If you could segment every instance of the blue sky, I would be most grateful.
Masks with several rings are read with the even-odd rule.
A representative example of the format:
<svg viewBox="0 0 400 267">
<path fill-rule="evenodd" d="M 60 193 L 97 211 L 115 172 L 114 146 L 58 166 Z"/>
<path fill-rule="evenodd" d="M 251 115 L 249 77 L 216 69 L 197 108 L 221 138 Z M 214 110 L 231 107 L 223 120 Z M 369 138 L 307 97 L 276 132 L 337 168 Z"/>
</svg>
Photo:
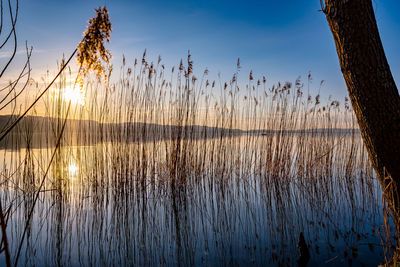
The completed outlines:
<svg viewBox="0 0 400 267">
<path fill-rule="evenodd" d="M 20 44 L 26 40 L 34 47 L 33 66 L 35 75 L 44 74 L 47 69 L 55 69 L 56 63 L 64 54 L 69 55 L 80 41 L 88 19 L 93 16 L 93 9 L 101 5 L 107 4 L 113 26 L 112 40 L 109 46 L 113 55 L 113 61 L 116 68 L 122 61 L 122 54 L 126 54 L 127 62 L 132 64 L 134 57 L 141 57 L 143 50 L 147 49 L 149 58 L 155 60 L 160 54 L 166 66 L 177 65 L 190 48 L 195 65 L 193 70 L 200 74 L 207 66 L 212 76 L 221 73 L 222 79 L 229 80 L 235 70 L 237 57 L 241 59 L 242 68 L 241 79 L 246 81 L 250 68 L 258 78 L 265 74 L 270 85 L 278 81 L 293 81 L 299 76 L 306 80 L 307 73 L 311 71 L 313 78 L 313 88 L 317 88 L 320 80 L 326 80 L 321 94 L 342 98 L 347 92 L 340 70 L 332 36 L 323 13 L 319 12 L 320 0 L 296 1 L 292 0 L 280 1 L 256 1 L 168 0 L 127 1 L 109 0 L 64 1 L 54 0 L 27 0 L 20 3 L 20 19 L 17 27 Z M 400 9 L 400 0 L 374 0 L 374 4 L 377 20 L 386 54 L 397 84 L 400 79 L 400 19 L 397 13 Z"/>
</svg>

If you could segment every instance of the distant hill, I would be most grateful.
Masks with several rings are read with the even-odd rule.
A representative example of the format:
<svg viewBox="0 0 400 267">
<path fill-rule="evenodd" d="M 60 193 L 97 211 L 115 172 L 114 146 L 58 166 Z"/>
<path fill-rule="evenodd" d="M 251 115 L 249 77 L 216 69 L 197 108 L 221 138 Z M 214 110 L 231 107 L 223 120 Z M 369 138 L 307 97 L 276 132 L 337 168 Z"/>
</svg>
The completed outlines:
<svg viewBox="0 0 400 267">
<path fill-rule="evenodd" d="M 264 136 L 280 134 L 317 134 L 326 133 L 328 129 L 286 130 L 277 130 L 259 129 L 246 131 L 238 129 L 232 129 L 213 127 L 194 125 L 187 126 L 165 125 L 135 122 L 133 123 L 101 123 L 90 120 L 84 120 L 68 119 L 62 141 L 62 145 L 92 145 L 103 142 L 149 142 L 162 140 L 191 139 L 203 139 L 245 135 L 257 135 Z M 18 124 L 0 144 L 0 149 L 42 148 L 55 146 L 58 135 L 63 123 L 63 119 L 37 116 L 27 116 L 21 120 Z M 6 115 L 0 115 L 0 131 L 3 132 L 18 118 L 16 116 Z M 330 134 L 345 134 L 353 132 L 359 133 L 358 129 L 329 129 Z"/>
<path fill-rule="evenodd" d="M 63 136 L 63 145 L 92 145 L 101 142 L 146 142 L 170 139 L 190 139 L 213 138 L 224 136 L 237 136 L 245 133 L 241 130 L 193 125 L 189 126 L 165 125 L 135 122 L 136 123 L 101 123 L 90 120 L 82 120 L 68 119 Z M 54 146 L 63 123 L 62 119 L 37 116 L 27 116 L 21 120 L 18 124 L 0 144 L 0 148 L 13 149 L 25 148 L 28 147 L 33 148 L 50 147 Z M 0 118 L 0 131 L 3 132 L 18 118 L 15 116 L 1 115 Z"/>
</svg>

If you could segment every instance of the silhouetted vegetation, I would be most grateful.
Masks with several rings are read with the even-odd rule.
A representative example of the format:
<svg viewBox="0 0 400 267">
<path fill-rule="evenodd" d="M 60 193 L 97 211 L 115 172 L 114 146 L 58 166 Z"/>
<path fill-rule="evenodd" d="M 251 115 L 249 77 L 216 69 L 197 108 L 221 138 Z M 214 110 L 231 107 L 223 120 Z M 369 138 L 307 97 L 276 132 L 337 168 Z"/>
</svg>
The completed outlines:
<svg viewBox="0 0 400 267">
<path fill-rule="evenodd" d="M 293 84 L 288 82 L 269 85 L 265 76 L 258 79 L 251 72 L 242 79 L 239 59 L 237 69 L 229 81 L 211 80 L 207 69 L 197 75 L 190 53 L 184 63 L 170 69 L 158 58 L 157 62 L 148 62 L 145 51 L 141 59 L 133 59 L 130 63 L 124 57 L 117 77 L 111 76 L 110 55 L 102 43 L 110 38 L 111 26 L 106 8 L 96 9 L 96 19 L 92 19 L 78 50 L 78 75 L 67 68 L 67 60 L 60 63 L 57 80 L 44 79 L 40 96 L 47 117 L 39 117 L 32 113 L 16 112 L 9 116 L 0 116 L 0 128 L 8 131 L 1 144 L 0 195 L 3 257 L 8 265 L 137 265 L 264 265 L 268 264 L 293 265 L 297 262 L 297 243 L 303 256 L 309 253 L 311 264 L 329 264 L 376 263 L 392 255 L 393 229 L 381 200 L 382 192 L 377 182 L 348 99 L 343 102 L 311 94 L 313 85 L 311 74 L 303 82 L 299 77 Z M 74 103 L 65 93 L 67 88 L 76 88 L 85 95 L 84 103 Z"/>
</svg>

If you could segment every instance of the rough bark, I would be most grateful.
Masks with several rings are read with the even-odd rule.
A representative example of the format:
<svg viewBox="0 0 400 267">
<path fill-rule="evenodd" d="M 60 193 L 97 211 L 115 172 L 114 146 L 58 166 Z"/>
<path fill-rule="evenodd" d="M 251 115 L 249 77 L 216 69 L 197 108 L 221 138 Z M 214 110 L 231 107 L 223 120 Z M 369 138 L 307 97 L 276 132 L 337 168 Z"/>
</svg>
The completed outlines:
<svg viewBox="0 0 400 267">
<path fill-rule="evenodd" d="M 395 184 L 400 184 L 400 96 L 388 64 L 380 38 L 371 0 L 325 0 L 325 6 L 323 10 L 325 14 L 334 38 L 341 69 L 346 83 L 353 108 L 357 118 L 361 133 L 371 161 L 384 190 L 391 180 Z M 392 187 L 397 190 L 398 186 Z"/>
</svg>

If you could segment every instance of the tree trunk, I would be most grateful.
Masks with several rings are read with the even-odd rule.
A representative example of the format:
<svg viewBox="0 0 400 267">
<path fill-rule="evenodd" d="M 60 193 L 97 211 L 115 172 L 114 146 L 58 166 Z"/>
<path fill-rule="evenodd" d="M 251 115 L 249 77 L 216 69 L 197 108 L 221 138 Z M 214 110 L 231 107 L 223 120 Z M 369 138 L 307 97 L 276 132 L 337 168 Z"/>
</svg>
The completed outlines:
<svg viewBox="0 0 400 267">
<path fill-rule="evenodd" d="M 342 72 L 346 83 L 353 108 L 357 118 L 361 133 L 371 161 L 384 190 L 391 181 L 395 184 L 400 184 L 400 97 L 384 52 L 377 26 L 371 0 L 325 0 L 325 6 L 324 11 L 334 38 Z"/>
<path fill-rule="evenodd" d="M 333 35 L 340 64 L 354 111 L 356 115 L 364 143 L 368 151 L 369 156 L 383 189 L 383 193 L 389 208 L 392 213 L 397 233 L 400 234 L 400 112 L 400 96 L 393 78 L 383 49 L 378 30 L 371 0 L 325 0 L 325 5 L 323 9 Z M 398 239 L 396 250 L 388 263 L 395 266 L 400 258 L 400 239 Z"/>
</svg>

